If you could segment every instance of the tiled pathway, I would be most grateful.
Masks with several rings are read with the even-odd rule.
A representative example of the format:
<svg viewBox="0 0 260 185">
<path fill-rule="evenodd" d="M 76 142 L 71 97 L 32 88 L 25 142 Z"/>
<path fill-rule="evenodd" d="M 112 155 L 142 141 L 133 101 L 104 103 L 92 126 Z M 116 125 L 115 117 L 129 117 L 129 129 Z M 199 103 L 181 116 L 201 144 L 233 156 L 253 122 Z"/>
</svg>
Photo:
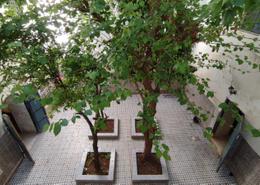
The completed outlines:
<svg viewBox="0 0 260 185">
<path fill-rule="evenodd" d="M 207 141 L 203 138 L 201 127 L 192 123 L 192 114 L 177 102 L 176 98 L 162 95 L 159 100 L 158 107 L 157 118 L 160 123 L 165 142 L 170 148 L 170 155 L 172 160 L 168 162 L 168 167 L 170 179 L 169 184 L 181 184 L 185 185 L 196 184 L 210 184 L 214 185 L 235 184 L 234 178 L 229 176 L 229 172 L 225 167 L 221 169 L 219 173 L 215 172 L 218 160 L 211 147 Z M 45 185 L 49 184 L 64 185 L 75 185 L 75 169 L 79 162 L 84 149 L 91 146 L 91 141 L 87 138 L 88 128 L 83 120 L 79 120 L 75 125 L 72 124 L 66 128 L 56 137 L 49 133 L 44 133 L 37 136 L 37 139 L 31 150 L 32 155 L 36 162 L 34 166 L 27 160 L 25 159 L 10 182 L 10 184 L 17 185 L 34 185 L 38 184 Z M 117 163 L 115 184 L 122 185 L 131 185 L 131 150 L 134 148 L 143 148 L 143 141 L 131 140 L 131 126 L 130 118 L 136 116 L 140 108 L 137 104 L 139 100 L 138 96 L 134 96 L 119 104 L 115 103 L 106 111 L 108 115 L 119 118 L 120 122 L 120 136 L 118 140 L 99 140 L 99 147 L 112 147 L 116 148 L 117 154 Z M 70 118 L 73 111 L 58 112 L 53 119 L 54 120 L 65 117 Z"/>
</svg>

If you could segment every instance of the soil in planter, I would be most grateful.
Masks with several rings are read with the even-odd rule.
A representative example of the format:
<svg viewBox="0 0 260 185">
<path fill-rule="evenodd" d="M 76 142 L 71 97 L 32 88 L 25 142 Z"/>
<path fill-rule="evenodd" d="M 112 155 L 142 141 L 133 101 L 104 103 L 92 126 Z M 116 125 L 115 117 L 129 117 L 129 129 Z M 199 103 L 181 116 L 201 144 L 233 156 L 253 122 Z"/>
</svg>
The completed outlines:
<svg viewBox="0 0 260 185">
<path fill-rule="evenodd" d="M 140 125 L 142 120 L 140 119 L 135 119 L 135 132 L 138 133 L 142 133 L 140 129 L 139 128 L 139 123 Z"/>
<path fill-rule="evenodd" d="M 156 157 L 156 154 L 152 154 L 151 158 L 148 160 L 143 160 L 143 154 L 141 153 L 136 153 L 137 159 L 137 171 L 139 175 L 158 175 L 162 174 L 162 169 L 160 161 L 161 160 Z"/>
<path fill-rule="evenodd" d="M 109 119 L 107 120 L 106 121 L 106 127 L 98 131 L 100 133 L 113 133 L 114 131 L 114 120 L 113 119 Z"/>
<path fill-rule="evenodd" d="M 109 173 L 110 156 L 110 152 L 100 152 L 99 155 L 99 159 L 101 168 L 101 172 L 99 173 L 96 172 L 94 161 L 94 154 L 93 152 L 89 152 L 87 155 L 87 158 L 84 166 L 83 175 L 108 175 Z"/>
</svg>

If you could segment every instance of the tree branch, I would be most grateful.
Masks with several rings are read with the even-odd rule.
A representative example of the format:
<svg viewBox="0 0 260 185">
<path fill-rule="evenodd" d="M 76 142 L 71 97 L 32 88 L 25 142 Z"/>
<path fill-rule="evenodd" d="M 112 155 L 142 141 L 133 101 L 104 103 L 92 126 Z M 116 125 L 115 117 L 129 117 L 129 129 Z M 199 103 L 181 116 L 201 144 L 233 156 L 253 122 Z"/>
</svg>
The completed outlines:
<svg viewBox="0 0 260 185">
<path fill-rule="evenodd" d="M 94 126 L 88 117 L 89 116 L 87 116 L 82 112 L 79 112 L 75 114 L 78 114 L 84 118 L 87 122 L 90 128 L 92 135 L 96 134 L 95 133 Z"/>
<path fill-rule="evenodd" d="M 135 83 L 134 83 L 138 92 L 141 97 L 142 100 L 144 100 L 144 97 L 140 88 L 137 83 L 136 81 Z"/>
</svg>

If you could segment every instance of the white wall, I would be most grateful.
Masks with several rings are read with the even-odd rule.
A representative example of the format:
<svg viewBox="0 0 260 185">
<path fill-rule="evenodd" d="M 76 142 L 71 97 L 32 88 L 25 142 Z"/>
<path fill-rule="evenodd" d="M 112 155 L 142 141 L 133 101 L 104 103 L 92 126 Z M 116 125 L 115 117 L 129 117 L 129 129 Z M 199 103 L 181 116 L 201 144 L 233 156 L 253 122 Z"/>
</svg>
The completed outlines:
<svg viewBox="0 0 260 185">
<path fill-rule="evenodd" d="M 14 103 L 10 95 L 6 100 L 7 105 L 8 103 L 8 108 L 11 112 L 18 126 L 23 133 L 36 133 L 36 129 L 29 113 L 24 103 Z"/>
<path fill-rule="evenodd" d="M 194 52 L 195 54 L 199 52 L 210 53 L 210 58 L 215 59 L 219 59 L 224 61 L 228 61 L 227 66 L 224 70 L 220 71 L 215 69 L 206 69 L 202 68 L 197 71 L 197 75 L 201 77 L 207 77 L 211 80 L 209 84 L 210 88 L 215 92 L 215 97 L 211 99 L 216 106 L 220 103 L 224 101 L 227 97 L 234 102 L 238 103 L 239 108 L 244 112 L 247 123 L 248 122 L 256 128 L 260 130 L 260 71 L 257 69 L 253 69 L 246 64 L 240 65 L 237 64 L 234 59 L 234 55 L 237 54 L 242 57 L 246 54 L 252 62 L 260 64 L 260 54 L 253 53 L 247 50 L 241 52 L 233 53 L 228 56 L 223 57 L 221 53 L 212 53 L 210 48 L 204 43 L 200 43 L 195 47 Z M 253 149 L 260 155 L 260 137 L 256 138 L 252 137 L 249 133 L 245 132 L 243 134 L 246 139 Z M 231 84 L 237 91 L 237 95 L 229 96 L 228 88 Z M 260 38 L 259 34 L 258 36 L 244 32 L 240 32 L 240 34 L 244 34 L 248 37 L 256 37 Z M 241 69 L 245 71 L 250 71 L 250 73 L 242 74 L 240 71 L 233 69 L 233 67 Z M 236 42 L 236 40 L 229 38 L 225 38 L 225 41 Z M 260 48 L 260 43 L 254 43 L 257 44 Z"/>
</svg>

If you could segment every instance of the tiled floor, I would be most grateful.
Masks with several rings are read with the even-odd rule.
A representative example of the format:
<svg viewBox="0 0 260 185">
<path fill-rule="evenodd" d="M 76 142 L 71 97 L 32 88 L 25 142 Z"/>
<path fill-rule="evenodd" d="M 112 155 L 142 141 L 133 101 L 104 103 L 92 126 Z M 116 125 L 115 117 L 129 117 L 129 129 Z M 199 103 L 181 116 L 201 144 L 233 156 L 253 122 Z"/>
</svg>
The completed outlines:
<svg viewBox="0 0 260 185">
<path fill-rule="evenodd" d="M 192 123 L 192 114 L 187 111 L 184 106 L 180 106 L 174 97 L 162 95 L 159 100 L 158 107 L 157 118 L 160 123 L 162 132 L 164 135 L 164 140 L 171 149 L 170 153 L 172 160 L 168 162 L 168 167 L 170 178 L 169 184 L 181 184 L 185 185 L 194 184 L 210 184 L 214 185 L 231 184 L 235 184 L 234 178 L 229 175 L 229 171 L 224 167 L 217 173 L 215 172 L 218 160 L 211 147 L 207 141 L 203 138 L 200 126 Z M 27 185 L 46 184 L 66 185 L 75 184 L 75 169 L 79 162 L 83 151 L 87 147 L 91 147 L 91 141 L 87 138 L 88 129 L 87 125 L 83 120 L 79 120 L 75 125 L 71 125 L 63 129 L 61 133 L 56 137 L 49 133 L 44 133 L 39 135 L 31 150 L 32 155 L 36 162 L 33 167 L 28 160 L 24 160 L 9 184 L 15 185 Z M 131 184 L 131 161 L 130 157 L 132 148 L 142 148 L 144 144 L 142 140 L 131 140 L 131 123 L 130 118 L 136 116 L 140 108 L 137 104 L 139 100 L 138 96 L 133 96 L 119 105 L 115 103 L 106 111 L 108 115 L 119 118 L 120 122 L 120 137 L 116 140 L 99 140 L 99 147 L 112 147 L 116 148 L 117 154 L 117 163 L 115 184 L 126 185 Z M 54 120 L 65 117 L 70 118 L 73 112 L 71 111 L 57 113 L 53 119 Z"/>
</svg>

